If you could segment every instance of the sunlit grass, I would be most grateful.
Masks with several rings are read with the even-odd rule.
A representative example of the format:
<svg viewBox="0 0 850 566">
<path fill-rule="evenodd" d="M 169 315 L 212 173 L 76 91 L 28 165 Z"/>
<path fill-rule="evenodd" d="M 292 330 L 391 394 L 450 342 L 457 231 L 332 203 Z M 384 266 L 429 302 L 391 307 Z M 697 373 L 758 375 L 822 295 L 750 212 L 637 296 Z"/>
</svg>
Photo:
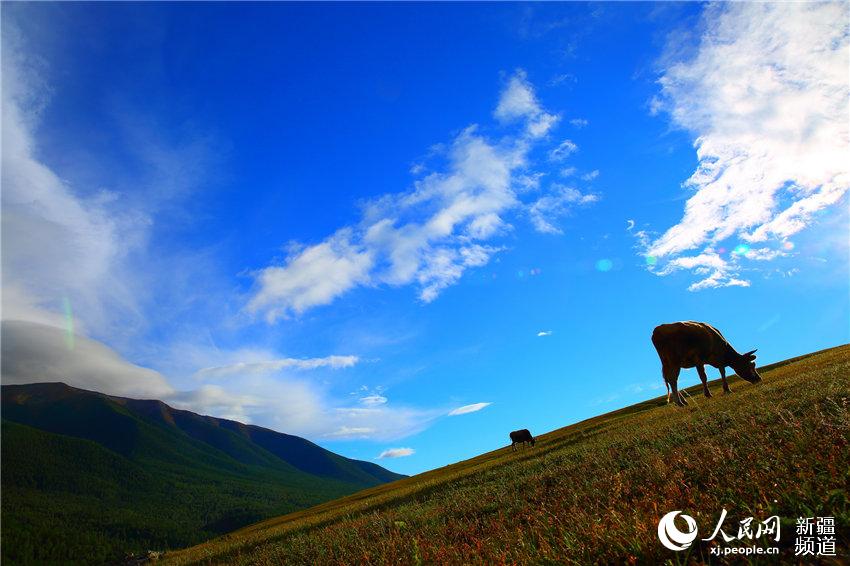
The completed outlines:
<svg viewBox="0 0 850 566">
<path fill-rule="evenodd" d="M 685 410 L 666 405 L 664 396 L 539 436 L 536 448 L 512 453 L 508 447 L 466 461 L 354 494 L 316 507 L 256 524 L 198 546 L 166 555 L 170 563 L 286 564 L 555 563 L 630 563 L 722 561 L 708 554 L 708 542 L 677 554 L 662 548 L 655 533 L 659 518 L 670 510 L 682 510 L 695 518 L 702 529 L 714 524 L 722 508 L 729 510 L 728 525 L 735 525 L 739 518 L 778 515 L 784 519 L 781 542 L 784 561 L 793 561 L 794 519 L 799 516 L 835 516 L 838 536 L 837 549 L 847 557 L 850 539 L 850 346 L 844 346 L 759 369 L 765 381 L 754 386 L 732 378 L 733 395 L 720 395 L 718 382 L 710 383 L 716 397 L 702 398 L 701 385 L 689 389 L 690 404 Z"/>
</svg>

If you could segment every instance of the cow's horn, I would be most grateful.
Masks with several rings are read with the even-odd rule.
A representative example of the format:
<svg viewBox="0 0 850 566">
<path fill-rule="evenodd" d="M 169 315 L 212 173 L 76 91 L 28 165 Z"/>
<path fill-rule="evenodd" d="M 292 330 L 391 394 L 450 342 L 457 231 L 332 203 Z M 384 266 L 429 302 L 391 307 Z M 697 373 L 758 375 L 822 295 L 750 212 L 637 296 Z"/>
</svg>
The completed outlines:
<svg viewBox="0 0 850 566">
<path fill-rule="evenodd" d="M 754 353 L 758 350 L 756 349 L 753 350 L 744 354 L 743 356 L 746 357 L 755 357 Z"/>
</svg>

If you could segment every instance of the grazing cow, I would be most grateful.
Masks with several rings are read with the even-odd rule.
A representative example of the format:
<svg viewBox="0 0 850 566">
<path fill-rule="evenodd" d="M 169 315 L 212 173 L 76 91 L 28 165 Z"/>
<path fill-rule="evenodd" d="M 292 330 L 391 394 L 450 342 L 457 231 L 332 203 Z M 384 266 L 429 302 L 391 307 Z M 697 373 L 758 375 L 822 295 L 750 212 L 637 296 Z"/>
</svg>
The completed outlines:
<svg viewBox="0 0 850 566">
<path fill-rule="evenodd" d="M 528 429 L 522 429 L 510 433 L 510 438 L 512 442 L 511 447 L 514 452 L 516 449 L 516 444 L 521 444 L 530 443 L 532 447 L 535 445 L 535 440 Z"/>
<path fill-rule="evenodd" d="M 705 397 L 710 397 L 704 365 L 706 364 L 716 367 L 720 373 L 725 394 L 731 391 L 726 380 L 725 366 L 733 367 L 738 376 L 751 383 L 759 382 L 761 378 L 755 368 L 756 349 L 741 355 L 731 346 L 717 329 L 706 323 L 688 321 L 660 325 L 653 330 L 652 341 L 662 362 L 662 372 L 668 390 L 667 399 L 669 404 L 671 387 L 674 400 L 680 407 L 687 404 L 677 386 L 678 377 L 681 368 L 696 367 L 703 385 Z"/>
</svg>

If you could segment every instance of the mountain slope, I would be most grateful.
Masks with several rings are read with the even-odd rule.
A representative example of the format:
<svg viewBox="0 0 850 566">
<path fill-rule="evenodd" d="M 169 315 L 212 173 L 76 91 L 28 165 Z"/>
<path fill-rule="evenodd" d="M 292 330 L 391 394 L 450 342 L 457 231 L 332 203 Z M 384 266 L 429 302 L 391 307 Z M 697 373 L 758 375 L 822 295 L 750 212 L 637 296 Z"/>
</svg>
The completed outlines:
<svg viewBox="0 0 850 566">
<path fill-rule="evenodd" d="M 702 398 L 700 385 L 686 389 L 691 405 L 681 410 L 660 397 L 539 436 L 536 447 L 515 452 L 506 447 L 472 459 L 247 527 L 195 547 L 165 555 L 165 564 L 314 564 L 525 563 L 536 564 L 649 563 L 738 563 L 742 556 L 715 557 L 710 550 L 742 544 L 698 540 L 687 550 L 676 554 L 660 545 L 656 529 L 661 516 L 676 509 L 692 516 L 708 537 L 723 509 L 727 509 L 726 529 L 734 535 L 740 520 L 750 516 L 762 520 L 777 514 L 781 519 L 780 562 L 797 563 L 794 553 L 796 517 L 834 516 L 837 551 L 846 559 L 850 550 L 850 390 L 850 345 L 846 345 L 759 368 L 764 381 L 754 386 L 732 377 L 733 395 L 721 395 L 718 381 L 709 382 L 715 397 Z"/>
<path fill-rule="evenodd" d="M 78 389 L 59 383 L 2 386 L 2 513 L 2 561 L 76 560 L 89 563 L 104 562 L 150 548 L 173 548 L 190 544 L 263 518 L 303 508 L 402 477 L 373 464 L 344 458 L 301 438 L 229 420 L 203 416 L 173 408 L 159 401 L 131 400 Z"/>
</svg>

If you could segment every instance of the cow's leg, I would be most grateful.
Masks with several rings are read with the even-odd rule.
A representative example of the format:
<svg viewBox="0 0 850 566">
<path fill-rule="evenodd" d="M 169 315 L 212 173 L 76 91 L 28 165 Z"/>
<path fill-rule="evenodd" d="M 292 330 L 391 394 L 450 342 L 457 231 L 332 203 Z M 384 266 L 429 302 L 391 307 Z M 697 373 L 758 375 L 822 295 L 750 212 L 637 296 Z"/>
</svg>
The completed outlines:
<svg viewBox="0 0 850 566">
<path fill-rule="evenodd" d="M 516 451 L 516 443 L 514 440 L 511 445 L 511 447 L 512 451 Z"/>
<path fill-rule="evenodd" d="M 668 383 L 672 390 L 672 396 L 677 405 L 682 406 L 686 405 L 687 403 L 678 390 L 677 384 L 680 368 L 673 366 L 665 366 L 663 369 L 664 380 Z"/>
<path fill-rule="evenodd" d="M 728 384 L 726 377 L 726 372 L 725 367 L 720 367 L 719 370 L 721 377 L 723 388 L 724 394 L 727 394 L 732 392 Z"/>
<path fill-rule="evenodd" d="M 702 382 L 704 390 L 704 395 L 708 398 L 712 397 L 712 396 L 707 385 L 707 376 L 703 365 L 697 365 L 696 367 L 700 378 Z"/>
</svg>

